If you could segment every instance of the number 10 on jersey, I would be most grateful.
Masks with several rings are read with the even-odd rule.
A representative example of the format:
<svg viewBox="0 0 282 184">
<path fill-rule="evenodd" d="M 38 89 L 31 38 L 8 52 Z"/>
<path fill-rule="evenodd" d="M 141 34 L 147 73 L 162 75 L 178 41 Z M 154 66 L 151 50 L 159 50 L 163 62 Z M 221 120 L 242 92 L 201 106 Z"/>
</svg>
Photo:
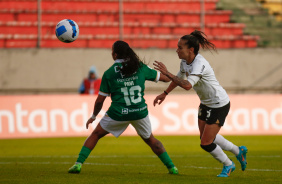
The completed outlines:
<svg viewBox="0 0 282 184">
<path fill-rule="evenodd" d="M 121 88 L 121 92 L 123 93 L 125 102 L 126 102 L 127 107 L 128 106 L 132 105 L 132 103 L 135 104 L 141 102 L 142 98 L 141 93 L 141 87 L 139 86 L 133 86 L 131 87 L 125 87 Z M 137 93 L 137 98 L 135 95 L 136 91 Z"/>
</svg>

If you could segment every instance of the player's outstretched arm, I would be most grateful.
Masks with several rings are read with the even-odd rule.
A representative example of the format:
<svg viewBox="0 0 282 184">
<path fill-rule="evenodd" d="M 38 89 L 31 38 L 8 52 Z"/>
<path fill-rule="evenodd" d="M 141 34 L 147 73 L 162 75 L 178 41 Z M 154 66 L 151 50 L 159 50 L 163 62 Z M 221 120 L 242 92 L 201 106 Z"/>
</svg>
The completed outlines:
<svg viewBox="0 0 282 184">
<path fill-rule="evenodd" d="M 95 102 L 94 109 L 92 117 L 89 118 L 86 124 L 86 128 L 88 129 L 89 124 L 90 124 L 95 120 L 97 115 L 98 115 L 102 108 L 104 102 L 106 98 L 106 96 L 98 95 L 98 96 Z"/>
<path fill-rule="evenodd" d="M 166 95 L 167 94 L 163 93 L 159 95 L 155 98 L 155 99 L 153 103 L 154 107 L 156 104 L 160 104 L 159 105 L 165 100 L 166 96 Z"/>
<path fill-rule="evenodd" d="M 156 97 L 153 103 L 154 107 L 157 103 L 158 104 L 160 105 L 165 99 L 169 92 L 170 93 L 176 86 L 177 88 L 177 84 L 176 84 L 173 82 L 171 82 L 167 89 L 161 94 Z"/>
<path fill-rule="evenodd" d="M 166 82 L 170 82 L 171 80 L 171 79 L 161 73 L 160 72 L 160 76 L 159 81 Z"/>
<path fill-rule="evenodd" d="M 181 87 L 186 90 L 190 90 L 192 87 L 192 85 L 186 80 L 184 80 L 170 73 L 167 69 L 165 65 L 161 62 L 156 61 L 152 64 L 155 66 L 154 68 L 159 71 L 164 75 L 171 79 L 173 83 L 174 82 L 177 85 Z"/>
</svg>

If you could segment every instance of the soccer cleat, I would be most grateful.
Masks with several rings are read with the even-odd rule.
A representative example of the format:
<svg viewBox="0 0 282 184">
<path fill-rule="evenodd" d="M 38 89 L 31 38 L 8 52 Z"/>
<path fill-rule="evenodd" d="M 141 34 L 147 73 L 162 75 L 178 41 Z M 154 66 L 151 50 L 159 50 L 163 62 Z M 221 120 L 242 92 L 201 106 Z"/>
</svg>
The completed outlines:
<svg viewBox="0 0 282 184">
<path fill-rule="evenodd" d="M 232 164 L 233 165 L 227 166 L 223 166 L 222 172 L 218 175 L 216 176 L 219 177 L 229 177 L 232 171 L 233 172 L 235 169 L 235 165 L 233 161 Z"/>
<path fill-rule="evenodd" d="M 239 149 L 239 153 L 236 157 L 239 162 L 240 162 L 242 171 L 244 171 L 246 168 L 247 162 L 246 157 L 246 153 L 247 155 L 248 149 L 247 150 L 246 146 L 240 146 Z"/>
<path fill-rule="evenodd" d="M 70 169 L 69 167 L 68 173 L 78 173 L 76 174 L 80 173 L 82 165 L 83 164 L 77 163 L 79 164 L 74 164 Z"/>
<path fill-rule="evenodd" d="M 179 174 L 178 170 L 175 166 L 169 169 L 167 170 L 169 170 L 169 174 L 175 174 L 175 175 Z"/>
</svg>

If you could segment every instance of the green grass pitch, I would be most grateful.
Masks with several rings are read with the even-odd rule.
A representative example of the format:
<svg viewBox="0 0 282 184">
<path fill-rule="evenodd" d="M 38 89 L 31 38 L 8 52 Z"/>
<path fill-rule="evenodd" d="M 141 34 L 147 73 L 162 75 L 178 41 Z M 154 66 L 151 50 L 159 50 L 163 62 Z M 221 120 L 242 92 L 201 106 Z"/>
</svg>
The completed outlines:
<svg viewBox="0 0 282 184">
<path fill-rule="evenodd" d="M 166 168 L 145 143 L 137 136 L 122 136 L 118 139 L 112 136 L 102 138 L 83 166 L 81 174 L 68 174 L 67 171 L 74 163 L 86 137 L 72 138 L 49 138 L 27 139 L 0 140 L 0 183 L 7 184 L 13 183 L 18 184 L 84 184 L 95 183 L 100 184 L 104 183 L 117 184 L 162 184 L 171 183 L 175 184 L 198 183 L 214 183 L 218 184 L 229 183 L 238 183 L 242 184 L 261 183 L 265 184 L 276 183 L 282 183 L 282 136 L 224 136 L 237 145 L 246 145 L 249 150 L 247 157 L 248 163 L 246 171 L 241 171 L 240 165 L 235 156 L 228 152 L 228 156 L 235 162 L 236 168 L 229 178 L 218 178 L 215 176 L 221 172 L 222 165 L 199 147 L 200 141 L 198 136 L 156 136 L 164 145 L 174 163 L 179 168 L 180 175 L 169 175 Z"/>
</svg>

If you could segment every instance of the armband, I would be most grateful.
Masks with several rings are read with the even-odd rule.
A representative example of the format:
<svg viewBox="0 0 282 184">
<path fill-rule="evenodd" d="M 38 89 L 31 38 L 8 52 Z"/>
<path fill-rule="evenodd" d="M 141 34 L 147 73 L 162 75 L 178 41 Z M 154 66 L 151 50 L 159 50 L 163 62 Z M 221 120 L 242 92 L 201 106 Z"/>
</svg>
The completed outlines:
<svg viewBox="0 0 282 184">
<path fill-rule="evenodd" d="M 164 91 L 165 94 L 168 95 L 168 92 Z"/>
</svg>

